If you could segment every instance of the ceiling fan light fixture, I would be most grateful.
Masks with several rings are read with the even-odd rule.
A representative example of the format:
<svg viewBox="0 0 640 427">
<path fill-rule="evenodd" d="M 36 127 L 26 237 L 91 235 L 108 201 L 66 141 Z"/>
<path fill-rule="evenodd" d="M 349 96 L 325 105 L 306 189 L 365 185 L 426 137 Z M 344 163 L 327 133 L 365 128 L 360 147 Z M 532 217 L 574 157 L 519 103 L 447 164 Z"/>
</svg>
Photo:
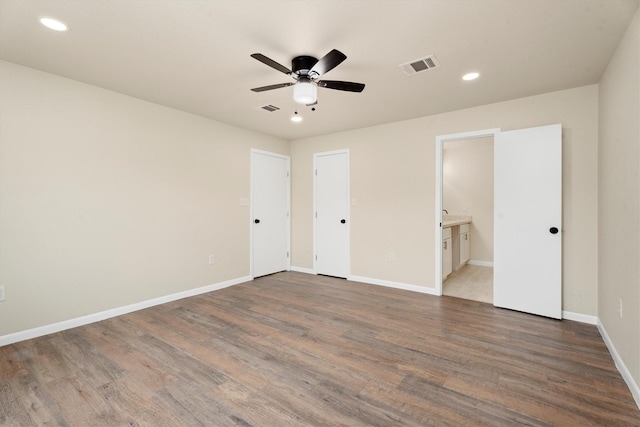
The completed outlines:
<svg viewBox="0 0 640 427">
<path fill-rule="evenodd" d="M 315 103 L 317 99 L 317 86 L 309 81 L 299 81 L 294 85 L 293 92 L 293 97 L 295 102 L 301 104 L 309 105 Z"/>
</svg>

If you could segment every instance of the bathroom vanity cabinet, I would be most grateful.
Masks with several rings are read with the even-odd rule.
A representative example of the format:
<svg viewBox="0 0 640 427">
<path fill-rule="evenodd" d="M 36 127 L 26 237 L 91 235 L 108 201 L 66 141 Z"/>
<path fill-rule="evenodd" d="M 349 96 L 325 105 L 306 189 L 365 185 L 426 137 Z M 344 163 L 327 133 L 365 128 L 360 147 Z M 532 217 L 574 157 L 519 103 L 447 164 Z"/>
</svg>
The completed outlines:
<svg viewBox="0 0 640 427">
<path fill-rule="evenodd" d="M 470 260 L 470 230 L 471 216 L 463 215 L 443 215 L 442 230 L 443 241 L 442 252 L 442 273 L 443 281 L 450 274 L 465 265 Z"/>
<path fill-rule="evenodd" d="M 444 280 L 453 270 L 453 256 L 452 249 L 451 228 L 444 228 L 442 234 L 443 239 L 442 246 L 442 276 Z"/>
<path fill-rule="evenodd" d="M 459 240 L 459 259 L 458 268 L 462 266 L 468 262 L 470 258 L 470 234 L 469 230 L 470 226 L 469 224 L 463 224 L 459 226 L 458 242 Z"/>
</svg>

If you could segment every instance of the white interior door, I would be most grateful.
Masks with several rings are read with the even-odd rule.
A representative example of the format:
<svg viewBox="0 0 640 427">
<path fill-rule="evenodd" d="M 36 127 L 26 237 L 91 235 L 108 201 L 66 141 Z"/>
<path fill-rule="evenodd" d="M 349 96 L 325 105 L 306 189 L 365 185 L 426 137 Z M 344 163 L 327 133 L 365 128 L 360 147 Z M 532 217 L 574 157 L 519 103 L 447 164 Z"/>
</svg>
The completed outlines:
<svg viewBox="0 0 640 427">
<path fill-rule="evenodd" d="M 494 305 L 525 312 L 560 319 L 562 315 L 561 262 L 562 240 L 562 131 L 560 124 L 498 133 L 495 138 L 494 147 Z"/>
<path fill-rule="evenodd" d="M 349 152 L 345 150 L 314 154 L 314 221 L 314 269 L 317 274 L 323 274 L 337 277 L 348 278 L 349 272 Z"/>
<path fill-rule="evenodd" d="M 289 157 L 257 150 L 251 150 L 251 200 L 252 270 L 252 276 L 257 277 L 289 269 L 289 178 Z"/>
</svg>

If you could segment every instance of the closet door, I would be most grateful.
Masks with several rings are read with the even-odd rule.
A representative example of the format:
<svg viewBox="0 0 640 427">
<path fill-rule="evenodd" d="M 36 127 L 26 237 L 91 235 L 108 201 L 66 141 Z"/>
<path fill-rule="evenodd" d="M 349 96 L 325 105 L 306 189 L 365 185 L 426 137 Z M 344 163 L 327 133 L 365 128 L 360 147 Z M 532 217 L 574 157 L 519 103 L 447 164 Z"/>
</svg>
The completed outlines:
<svg viewBox="0 0 640 427">
<path fill-rule="evenodd" d="M 314 154 L 314 203 L 315 209 L 314 216 L 314 269 L 316 273 L 345 278 L 349 275 L 349 177 L 349 152 L 345 150 Z"/>
<path fill-rule="evenodd" d="M 257 277 L 289 269 L 289 157 L 257 150 L 251 150 L 251 197 L 252 277 Z"/>
</svg>

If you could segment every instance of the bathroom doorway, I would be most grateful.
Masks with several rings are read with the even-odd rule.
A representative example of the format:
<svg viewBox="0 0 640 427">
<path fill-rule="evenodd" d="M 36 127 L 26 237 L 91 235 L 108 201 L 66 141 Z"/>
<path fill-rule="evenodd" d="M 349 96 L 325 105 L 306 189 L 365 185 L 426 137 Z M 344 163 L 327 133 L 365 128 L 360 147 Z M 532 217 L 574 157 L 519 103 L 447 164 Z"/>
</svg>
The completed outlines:
<svg viewBox="0 0 640 427">
<path fill-rule="evenodd" d="M 554 124 L 502 132 L 498 129 L 436 137 L 436 195 L 435 199 L 436 255 L 435 275 L 436 293 L 442 295 L 442 282 L 447 276 L 449 266 L 455 271 L 455 243 L 466 230 L 447 229 L 465 223 L 471 225 L 473 216 L 466 219 L 443 217 L 443 177 L 443 145 L 452 141 L 471 140 L 487 136 L 493 140 L 494 156 L 494 210 L 493 255 L 494 259 L 493 302 L 495 306 L 558 319 L 562 317 L 562 124 Z M 463 253 L 460 239 L 459 254 L 460 260 L 467 261 L 472 257 L 467 253 Z M 445 252 L 447 247 L 451 247 L 453 254 Z"/>
<path fill-rule="evenodd" d="M 436 137 L 436 179 L 437 183 L 436 206 L 437 229 L 436 238 L 436 293 L 493 303 L 493 145 L 494 137 L 501 129 L 489 129 L 478 131 Z"/>
<path fill-rule="evenodd" d="M 493 173 L 494 157 L 493 136 L 445 141 L 442 148 L 442 175 L 443 233 L 450 236 L 452 265 L 450 269 L 443 269 L 443 295 L 489 303 L 493 304 L 493 222 L 494 218 L 493 199 Z"/>
</svg>

